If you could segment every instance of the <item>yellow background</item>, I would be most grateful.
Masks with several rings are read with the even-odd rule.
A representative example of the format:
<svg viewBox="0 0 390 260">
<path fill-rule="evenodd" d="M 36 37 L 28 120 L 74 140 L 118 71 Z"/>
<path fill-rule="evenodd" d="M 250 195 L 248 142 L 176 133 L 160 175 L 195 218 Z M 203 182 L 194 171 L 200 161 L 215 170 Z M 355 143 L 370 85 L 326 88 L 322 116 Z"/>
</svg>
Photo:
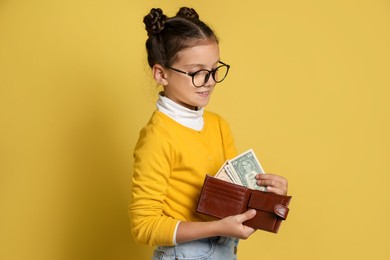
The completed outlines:
<svg viewBox="0 0 390 260">
<path fill-rule="evenodd" d="M 289 192 L 293 197 L 289 219 L 283 223 L 278 235 L 259 231 L 240 245 L 239 259 L 390 259 L 389 237 L 390 231 L 390 126 L 389 121 L 390 101 L 390 2 L 385 0 L 271 1 L 205 1 L 145 1 L 103 0 L 89 1 L 1 0 L 0 5 L 0 260 L 149 259 L 152 249 L 134 243 L 131 237 L 127 212 L 132 164 L 132 151 L 140 130 L 154 109 L 157 90 L 148 70 L 144 45 L 147 36 L 142 20 L 151 7 L 161 7 L 169 15 L 174 15 L 180 6 L 190 5 L 214 28 L 220 38 L 221 59 L 231 65 L 230 74 L 223 84 L 218 85 L 208 109 L 218 112 L 229 121 L 240 151 L 253 148 L 267 172 L 283 175 L 289 179 Z"/>
</svg>

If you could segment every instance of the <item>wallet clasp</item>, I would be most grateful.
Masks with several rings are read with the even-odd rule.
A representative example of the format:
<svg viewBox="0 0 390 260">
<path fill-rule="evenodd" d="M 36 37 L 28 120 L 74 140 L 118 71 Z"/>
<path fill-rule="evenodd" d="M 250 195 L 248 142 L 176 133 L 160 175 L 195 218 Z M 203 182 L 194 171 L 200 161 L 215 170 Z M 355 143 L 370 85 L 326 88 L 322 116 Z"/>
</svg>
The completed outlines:
<svg viewBox="0 0 390 260">
<path fill-rule="evenodd" d="M 276 204 L 274 208 L 274 213 L 284 220 L 286 219 L 289 211 L 289 210 L 290 209 L 285 206 L 281 204 Z"/>
</svg>

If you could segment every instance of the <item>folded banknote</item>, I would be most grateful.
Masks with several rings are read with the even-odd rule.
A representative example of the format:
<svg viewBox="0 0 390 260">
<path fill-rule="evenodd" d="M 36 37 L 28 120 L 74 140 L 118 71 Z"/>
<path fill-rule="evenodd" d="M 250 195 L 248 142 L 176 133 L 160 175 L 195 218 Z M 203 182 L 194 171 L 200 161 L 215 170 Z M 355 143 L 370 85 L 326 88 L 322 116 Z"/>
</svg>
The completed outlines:
<svg viewBox="0 0 390 260">
<path fill-rule="evenodd" d="M 263 174 L 265 173 L 262 167 L 253 150 L 254 149 L 250 149 L 243 153 L 232 159 L 226 161 L 222 166 L 214 177 L 220 179 L 247 187 L 251 189 L 266 191 L 266 187 L 261 186 L 257 185 L 255 177 L 258 174 Z"/>
</svg>

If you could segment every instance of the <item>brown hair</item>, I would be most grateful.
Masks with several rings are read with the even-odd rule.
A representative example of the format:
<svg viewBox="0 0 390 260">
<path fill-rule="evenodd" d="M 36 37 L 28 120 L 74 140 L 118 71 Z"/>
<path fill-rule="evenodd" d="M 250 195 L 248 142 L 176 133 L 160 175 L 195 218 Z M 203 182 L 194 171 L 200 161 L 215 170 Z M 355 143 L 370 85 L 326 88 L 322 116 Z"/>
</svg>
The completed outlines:
<svg viewBox="0 0 390 260">
<path fill-rule="evenodd" d="M 145 16 L 143 21 L 148 34 L 148 38 L 146 42 L 146 46 L 149 66 L 152 67 L 156 64 L 160 64 L 163 66 L 171 66 L 174 62 L 179 51 L 195 46 L 205 44 L 211 41 L 218 43 L 218 39 L 210 27 L 200 20 L 198 14 L 194 9 L 186 7 L 182 7 L 174 17 L 170 18 L 167 17 L 160 8 L 153 8 L 148 15 Z"/>
</svg>

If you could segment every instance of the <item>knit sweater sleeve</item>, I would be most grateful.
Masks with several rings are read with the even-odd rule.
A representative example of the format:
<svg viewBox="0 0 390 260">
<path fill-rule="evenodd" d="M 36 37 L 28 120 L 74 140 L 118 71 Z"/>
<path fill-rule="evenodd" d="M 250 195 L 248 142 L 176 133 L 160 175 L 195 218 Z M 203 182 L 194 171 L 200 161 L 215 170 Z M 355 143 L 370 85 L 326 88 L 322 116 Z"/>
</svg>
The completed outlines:
<svg viewBox="0 0 390 260">
<path fill-rule="evenodd" d="M 129 212 L 132 225 L 132 234 L 137 242 L 150 245 L 173 245 L 173 237 L 178 220 L 176 220 L 163 214 L 164 201 L 169 183 L 169 179 L 172 168 L 174 157 L 172 143 L 167 141 L 167 133 L 161 128 L 156 128 L 149 124 L 141 131 L 139 139 L 134 151 L 134 170 L 132 182 L 132 201 L 129 208 Z"/>
</svg>

